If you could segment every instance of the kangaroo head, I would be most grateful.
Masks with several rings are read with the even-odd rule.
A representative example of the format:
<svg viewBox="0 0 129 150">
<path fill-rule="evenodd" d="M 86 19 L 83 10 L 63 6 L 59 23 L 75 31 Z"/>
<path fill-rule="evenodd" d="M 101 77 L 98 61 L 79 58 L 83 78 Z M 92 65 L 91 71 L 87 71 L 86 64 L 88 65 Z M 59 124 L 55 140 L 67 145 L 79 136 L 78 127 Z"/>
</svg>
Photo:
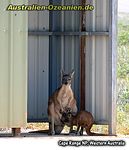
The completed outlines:
<svg viewBox="0 0 129 150">
<path fill-rule="evenodd" d="M 72 79 L 74 74 L 74 70 L 73 69 L 70 73 L 66 74 L 62 69 L 61 74 L 61 76 L 62 84 L 69 85 L 67 84 L 71 85 Z"/>
<path fill-rule="evenodd" d="M 61 121 L 64 123 L 71 123 L 72 118 L 73 114 L 72 116 L 72 110 L 70 108 L 66 108 L 64 109 L 66 110 L 61 113 L 62 114 Z"/>
</svg>

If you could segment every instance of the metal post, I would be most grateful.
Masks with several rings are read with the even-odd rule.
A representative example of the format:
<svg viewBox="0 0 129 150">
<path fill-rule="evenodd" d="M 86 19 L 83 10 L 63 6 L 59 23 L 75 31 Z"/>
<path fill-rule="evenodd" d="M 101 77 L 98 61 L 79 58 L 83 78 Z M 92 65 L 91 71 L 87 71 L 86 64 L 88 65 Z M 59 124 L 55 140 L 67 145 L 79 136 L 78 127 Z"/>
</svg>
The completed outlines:
<svg viewBox="0 0 129 150">
<path fill-rule="evenodd" d="M 20 136 L 21 130 L 20 128 L 12 128 L 12 134 L 14 137 L 19 136 Z"/>
<path fill-rule="evenodd" d="M 110 41 L 110 50 L 111 48 L 110 52 L 111 60 L 109 63 L 110 71 L 111 72 L 110 77 L 110 81 L 109 85 L 112 89 L 111 90 L 111 94 L 109 95 L 112 100 L 112 104 L 111 102 L 110 107 L 111 109 L 109 113 L 110 118 L 109 125 L 109 134 L 112 135 L 116 135 L 116 69 L 117 59 L 116 61 L 117 57 L 117 42 L 116 44 L 117 36 L 117 27 L 116 29 L 117 23 L 117 12 L 118 2 L 117 0 L 114 0 L 110 1 L 110 13 L 111 11 L 110 16 L 110 33 L 109 37 Z"/>
<path fill-rule="evenodd" d="M 81 110 L 85 110 L 85 46 L 86 36 L 80 36 L 80 108 Z M 80 30 L 81 32 L 86 31 L 85 21 L 86 17 L 85 12 L 87 11 L 81 11 L 81 15 L 80 26 Z M 85 5 L 86 1 L 84 0 L 82 0 L 81 3 L 81 5 Z"/>
</svg>

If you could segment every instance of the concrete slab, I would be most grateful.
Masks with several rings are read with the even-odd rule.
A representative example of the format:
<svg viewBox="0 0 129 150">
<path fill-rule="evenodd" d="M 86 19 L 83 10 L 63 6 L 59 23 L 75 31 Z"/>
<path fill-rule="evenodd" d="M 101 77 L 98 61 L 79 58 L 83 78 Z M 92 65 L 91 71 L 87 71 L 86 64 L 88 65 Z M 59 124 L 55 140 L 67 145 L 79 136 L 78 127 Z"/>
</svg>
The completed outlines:
<svg viewBox="0 0 129 150">
<path fill-rule="evenodd" d="M 65 135 L 53 136 L 42 135 L 38 134 L 39 135 L 32 133 L 34 134 L 25 134 L 28 136 L 24 137 L 24 133 L 22 136 L 18 137 L 9 137 L 3 138 L 5 137 L 0 138 L 0 145 L 1 149 L 7 150 L 11 149 L 16 150 L 22 149 L 22 150 L 26 149 L 33 150 L 43 150 L 47 149 L 56 150 L 62 150 L 62 148 L 66 148 L 72 150 L 77 148 L 82 149 L 89 150 L 93 149 L 94 150 L 107 149 L 113 149 L 118 150 L 122 148 L 125 150 L 127 150 L 129 145 L 128 138 L 123 138 L 111 136 L 112 137 L 107 136 L 103 137 L 85 136 L 69 136 Z M 104 144 L 106 143 L 110 144 L 108 145 Z M 118 146 L 118 144 L 121 144 L 121 146 Z M 114 147 L 113 144 L 116 144 Z M 123 144 L 126 143 L 126 145 Z"/>
</svg>

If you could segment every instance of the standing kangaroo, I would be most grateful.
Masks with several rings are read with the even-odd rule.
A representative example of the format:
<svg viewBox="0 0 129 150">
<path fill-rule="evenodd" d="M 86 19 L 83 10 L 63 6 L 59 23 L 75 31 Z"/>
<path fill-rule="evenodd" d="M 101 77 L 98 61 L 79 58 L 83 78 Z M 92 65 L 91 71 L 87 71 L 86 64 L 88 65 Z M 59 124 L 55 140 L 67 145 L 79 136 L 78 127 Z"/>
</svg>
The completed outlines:
<svg viewBox="0 0 129 150">
<path fill-rule="evenodd" d="M 62 83 L 61 87 L 56 90 L 49 99 L 48 102 L 48 112 L 49 128 L 49 134 L 53 135 L 56 134 L 60 134 L 63 129 L 65 124 L 61 122 L 62 114 L 62 113 L 66 108 L 70 108 L 73 114 L 77 112 L 76 100 L 75 100 L 73 92 L 71 88 L 71 83 L 74 73 L 74 71 L 70 72 L 72 73 L 67 74 L 62 71 L 61 73 L 61 77 Z"/>
</svg>

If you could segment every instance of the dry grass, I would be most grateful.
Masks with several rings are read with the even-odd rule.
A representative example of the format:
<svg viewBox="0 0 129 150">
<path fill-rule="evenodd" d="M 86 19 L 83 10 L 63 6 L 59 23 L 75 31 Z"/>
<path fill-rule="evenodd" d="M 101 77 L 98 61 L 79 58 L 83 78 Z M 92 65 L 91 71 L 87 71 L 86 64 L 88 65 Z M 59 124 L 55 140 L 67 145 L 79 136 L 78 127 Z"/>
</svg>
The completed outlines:
<svg viewBox="0 0 129 150">
<path fill-rule="evenodd" d="M 43 123 L 45 122 L 41 123 L 28 123 L 27 125 L 27 129 L 38 130 L 47 130 L 48 128 L 48 123 Z"/>
<path fill-rule="evenodd" d="M 45 122 L 41 123 L 28 123 L 27 125 L 27 129 L 36 130 L 48 130 L 48 123 L 43 123 Z M 92 129 L 90 130 L 93 132 L 99 133 L 108 134 L 108 125 L 93 125 Z M 129 135 L 129 128 L 128 127 L 124 127 L 119 125 L 117 125 L 117 130 L 116 128 L 117 135 Z M 69 131 L 69 127 L 65 126 L 63 132 L 64 133 L 68 133 Z M 76 129 L 76 127 L 73 128 Z"/>
<path fill-rule="evenodd" d="M 120 135 L 129 135 L 129 127 L 125 127 L 118 125 L 117 128 L 117 134 Z"/>
<path fill-rule="evenodd" d="M 27 129 L 36 130 L 48 130 L 48 123 L 28 123 L 27 125 Z M 99 126 L 101 125 L 93 125 L 92 129 L 91 130 L 92 132 L 101 133 L 108 134 L 108 126 L 104 125 Z M 68 133 L 69 131 L 69 127 L 65 126 L 63 132 L 64 133 Z M 76 129 L 75 125 L 74 128 L 75 129 Z"/>
</svg>

